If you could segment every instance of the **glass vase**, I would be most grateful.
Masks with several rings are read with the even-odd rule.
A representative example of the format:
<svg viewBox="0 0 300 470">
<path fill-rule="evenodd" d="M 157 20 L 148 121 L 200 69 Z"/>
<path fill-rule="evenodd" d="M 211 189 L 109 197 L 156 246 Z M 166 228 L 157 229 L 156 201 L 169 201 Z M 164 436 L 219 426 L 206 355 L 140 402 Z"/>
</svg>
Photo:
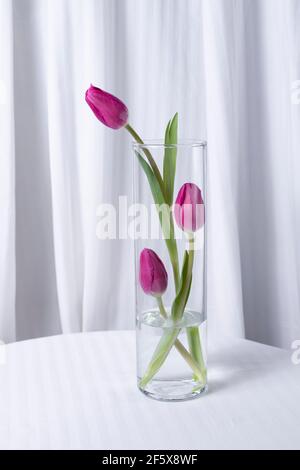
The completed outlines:
<svg viewBox="0 0 300 470">
<path fill-rule="evenodd" d="M 136 304 L 137 380 L 139 389 L 146 395 L 155 399 L 166 401 L 179 401 L 198 397 L 207 390 L 207 365 L 206 342 L 207 319 L 206 306 L 206 142 L 186 141 L 173 145 L 149 141 L 143 144 L 133 144 L 134 158 L 134 194 L 135 240 Z M 157 176 L 156 169 L 161 176 L 161 181 Z M 172 171 L 175 176 L 172 183 Z M 168 177 L 171 183 L 167 184 Z"/>
</svg>

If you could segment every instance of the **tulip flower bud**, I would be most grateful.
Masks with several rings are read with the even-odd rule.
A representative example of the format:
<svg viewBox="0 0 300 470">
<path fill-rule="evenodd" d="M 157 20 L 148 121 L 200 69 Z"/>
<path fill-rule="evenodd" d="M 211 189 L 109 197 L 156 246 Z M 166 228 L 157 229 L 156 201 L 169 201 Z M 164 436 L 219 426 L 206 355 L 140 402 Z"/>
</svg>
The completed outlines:
<svg viewBox="0 0 300 470">
<path fill-rule="evenodd" d="M 94 113 L 98 120 L 99 120 L 105 125 L 113 129 L 118 129 L 126 125 L 128 120 L 128 110 L 124 103 L 116 97 L 102 90 L 91 85 L 86 94 L 86 101 Z"/>
<path fill-rule="evenodd" d="M 141 286 L 145 293 L 152 296 L 159 297 L 166 291 L 168 283 L 168 277 L 167 272 L 162 261 L 154 251 L 150 249 L 145 249 L 141 252 L 140 259 L 140 269 L 139 278 Z"/>
<path fill-rule="evenodd" d="M 184 231 L 189 232 L 195 232 L 199 229 L 204 225 L 205 217 L 204 203 L 202 197 L 200 188 L 196 185 L 192 183 L 185 183 L 181 188 L 177 196 L 174 209 L 174 214 L 177 225 Z"/>
</svg>

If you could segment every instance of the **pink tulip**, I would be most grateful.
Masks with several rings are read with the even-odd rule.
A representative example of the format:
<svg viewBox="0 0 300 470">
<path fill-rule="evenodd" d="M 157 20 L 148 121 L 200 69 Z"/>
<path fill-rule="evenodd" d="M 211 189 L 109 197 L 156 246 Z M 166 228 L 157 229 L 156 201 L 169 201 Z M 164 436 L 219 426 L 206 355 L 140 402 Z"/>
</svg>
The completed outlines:
<svg viewBox="0 0 300 470">
<path fill-rule="evenodd" d="M 140 271 L 139 275 L 140 283 L 142 288 L 146 294 L 154 296 L 159 297 L 166 291 L 168 283 L 168 277 L 167 272 L 162 261 L 154 251 L 150 249 L 145 249 L 141 252 L 140 259 Z"/>
<path fill-rule="evenodd" d="M 192 183 L 185 183 L 181 188 L 177 196 L 174 209 L 174 214 L 177 225 L 184 231 L 189 232 L 195 232 L 204 225 L 205 220 L 205 216 L 204 203 L 202 197 L 200 188 L 196 185 Z"/>
<path fill-rule="evenodd" d="M 128 110 L 124 103 L 116 97 L 98 88 L 91 85 L 86 94 L 86 101 L 94 113 L 98 120 L 99 120 L 105 125 L 113 129 L 118 129 L 126 125 L 128 120 Z"/>
</svg>

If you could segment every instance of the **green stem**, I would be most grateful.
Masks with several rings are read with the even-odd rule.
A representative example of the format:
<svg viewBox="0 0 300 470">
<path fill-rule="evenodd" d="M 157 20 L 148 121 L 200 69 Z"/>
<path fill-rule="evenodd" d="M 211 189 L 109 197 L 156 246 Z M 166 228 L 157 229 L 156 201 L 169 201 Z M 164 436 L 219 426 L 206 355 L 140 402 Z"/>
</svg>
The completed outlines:
<svg viewBox="0 0 300 470">
<path fill-rule="evenodd" d="M 144 389 L 148 383 L 149 383 L 159 370 L 165 361 L 177 338 L 181 328 L 171 328 L 166 330 L 160 340 L 155 350 L 152 358 L 144 375 L 139 383 L 140 388 Z"/>
<path fill-rule="evenodd" d="M 203 379 L 201 370 L 200 370 L 198 365 L 195 361 L 191 355 L 184 346 L 177 338 L 174 344 L 174 345 L 177 350 L 185 360 L 189 366 L 190 366 L 194 373 L 195 381 L 199 381 Z M 164 319 L 168 319 L 168 315 L 166 311 L 161 297 L 157 297 L 157 301 L 161 315 Z"/>
<path fill-rule="evenodd" d="M 153 157 L 150 152 L 147 148 L 143 148 L 143 150 L 154 173 L 157 179 L 163 194 L 164 194 L 164 198 L 166 196 L 165 193 L 164 183 L 159 169 Z M 143 145 L 145 143 L 144 142 L 139 135 L 132 127 L 129 123 L 125 127 L 126 129 L 131 135 L 135 140 L 138 143 Z"/>
<path fill-rule="evenodd" d="M 192 273 L 194 262 L 194 237 L 190 236 L 192 237 L 189 237 L 189 253 L 190 269 Z"/>
<path fill-rule="evenodd" d="M 162 297 L 157 297 L 157 302 L 160 312 L 161 316 L 165 319 L 169 318 L 168 317 L 168 315 L 164 306 L 162 299 Z"/>
<path fill-rule="evenodd" d="M 187 328 L 187 334 L 189 347 L 191 355 L 193 359 L 199 368 L 201 372 L 201 376 L 206 378 L 207 370 L 206 372 L 206 367 L 204 362 L 201 343 L 200 336 L 199 328 L 197 327 L 191 327 Z M 197 377 L 196 375 L 195 378 Z"/>
<path fill-rule="evenodd" d="M 187 335 L 190 352 L 194 360 L 198 365 L 201 371 L 201 375 L 206 378 L 206 369 L 203 357 L 199 330 L 198 326 L 194 327 L 187 327 L 186 332 L 187 330 Z M 194 239 L 190 237 L 189 242 L 189 258 L 190 264 L 189 268 L 190 268 L 192 273 L 194 258 Z"/>
<path fill-rule="evenodd" d="M 171 246 L 168 246 L 168 250 L 170 259 L 172 265 L 174 281 L 175 285 L 175 293 L 177 293 L 180 285 L 179 261 L 177 245 L 174 233 L 174 225 L 172 213 L 170 211 L 170 235 L 172 242 Z"/>
<path fill-rule="evenodd" d="M 186 250 L 183 265 L 180 286 L 175 299 L 172 306 L 172 317 L 175 324 L 182 319 L 184 312 L 189 296 L 191 287 L 192 279 L 192 275 L 194 259 L 194 251 L 190 249 L 189 253 Z M 190 240 L 190 248 L 193 241 Z"/>
</svg>

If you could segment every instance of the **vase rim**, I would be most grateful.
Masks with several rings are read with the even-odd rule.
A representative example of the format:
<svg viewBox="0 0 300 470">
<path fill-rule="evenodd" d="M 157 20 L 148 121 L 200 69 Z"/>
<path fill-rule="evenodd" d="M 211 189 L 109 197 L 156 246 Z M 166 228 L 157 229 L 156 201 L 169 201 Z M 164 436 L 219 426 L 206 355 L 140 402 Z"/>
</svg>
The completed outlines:
<svg viewBox="0 0 300 470">
<path fill-rule="evenodd" d="M 155 148 L 159 147 L 166 148 L 189 147 L 197 147 L 206 148 L 208 143 L 204 140 L 198 139 L 180 139 L 177 144 L 165 144 L 163 140 L 159 139 L 147 139 L 142 143 L 138 143 L 133 141 L 132 144 L 133 148 Z"/>
</svg>

